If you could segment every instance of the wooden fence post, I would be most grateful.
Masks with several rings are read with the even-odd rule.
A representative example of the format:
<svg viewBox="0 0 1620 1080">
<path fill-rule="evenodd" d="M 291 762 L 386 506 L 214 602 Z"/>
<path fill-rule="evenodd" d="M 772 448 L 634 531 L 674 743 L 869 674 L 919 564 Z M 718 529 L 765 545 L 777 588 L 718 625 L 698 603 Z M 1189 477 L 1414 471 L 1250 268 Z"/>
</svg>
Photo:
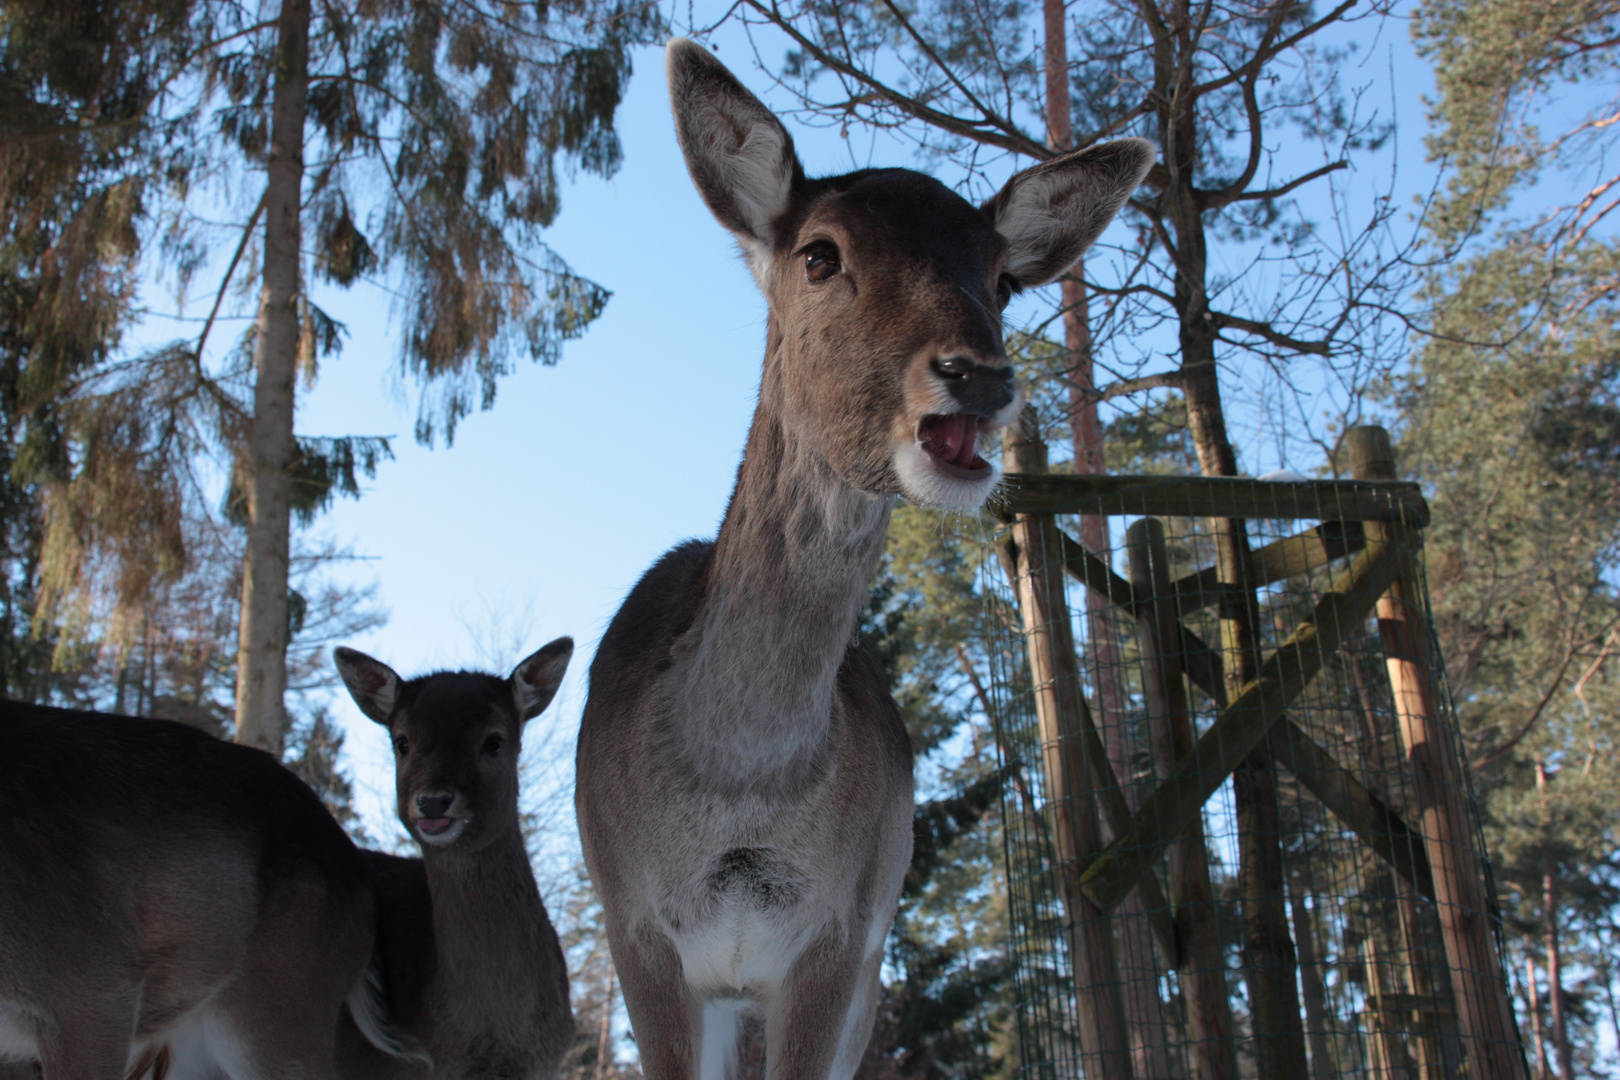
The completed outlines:
<svg viewBox="0 0 1620 1080">
<path fill-rule="evenodd" d="M 1183 958 L 1178 971 L 1192 1047 L 1195 1080 L 1238 1080 L 1233 1023 L 1202 819 L 1191 821 L 1166 852 L 1171 899 Z M 1161 779 L 1171 776 L 1179 759 L 1193 748 L 1195 737 L 1182 670 L 1180 625 L 1162 521 L 1145 517 L 1127 528 L 1128 575 L 1141 603 L 1136 616 L 1143 671 L 1143 688 L 1155 768 Z"/>
<path fill-rule="evenodd" d="M 1132 1080 L 1132 1062 L 1108 915 L 1083 894 L 1078 885 L 1078 867 L 1103 849 L 1096 803 L 1090 794 L 1081 715 L 1085 705 L 1066 594 L 1064 560 L 1056 523 L 1049 514 L 1017 516 L 1011 528 L 1018 555 L 1014 579 L 1031 673 L 1055 842 L 1058 874 L 1064 899 L 1075 980 L 1081 1053 L 1087 1080 Z M 1010 425 L 1002 437 L 1006 468 L 1025 473 L 1046 471 L 1046 449 L 1027 410 L 1018 425 Z"/>
<path fill-rule="evenodd" d="M 1461 1040 L 1468 1060 L 1469 1080 L 1525 1080 L 1523 1058 L 1492 935 L 1481 871 L 1462 795 L 1460 777 L 1436 707 L 1428 636 L 1408 555 L 1392 584 L 1377 603 L 1377 617 L 1404 750 L 1414 778 L 1417 819 L 1430 865 Z M 1387 432 L 1378 426 L 1348 428 L 1342 442 L 1356 479 L 1384 480 L 1395 479 L 1395 459 Z M 1369 541 L 1387 539 L 1391 529 L 1385 522 L 1365 522 Z"/>
</svg>

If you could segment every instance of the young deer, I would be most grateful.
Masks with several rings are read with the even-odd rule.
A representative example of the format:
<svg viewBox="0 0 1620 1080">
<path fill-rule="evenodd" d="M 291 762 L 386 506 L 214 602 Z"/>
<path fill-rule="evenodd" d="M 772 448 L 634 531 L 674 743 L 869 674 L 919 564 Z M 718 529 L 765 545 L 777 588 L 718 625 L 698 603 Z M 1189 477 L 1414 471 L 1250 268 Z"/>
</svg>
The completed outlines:
<svg viewBox="0 0 1620 1080">
<path fill-rule="evenodd" d="M 525 659 L 506 681 L 487 674 L 442 672 L 403 682 L 389 666 L 349 648 L 335 649 L 335 662 L 352 697 L 366 715 L 389 730 L 396 756 L 397 809 L 400 819 L 422 848 L 421 860 L 366 852 L 378 901 L 377 953 L 390 1017 L 432 1060 L 408 1062 L 379 1053 L 346 1024 L 340 1043 L 339 1070 L 348 1079 L 550 1080 L 574 1037 L 566 963 L 535 883 L 520 825 L 518 764 L 523 726 L 552 700 L 572 654 L 572 640 L 560 637 Z"/>
<path fill-rule="evenodd" d="M 587 864 L 605 910 L 612 953 L 648 1080 L 721 1077 L 734 1055 L 738 1009 L 763 1009 L 769 1080 L 850 1078 L 869 1039 L 883 947 L 910 857 L 913 812 L 911 747 L 880 672 L 853 638 L 896 494 L 930 507 L 975 510 L 997 481 L 976 446 L 1015 416 L 1021 398 L 1002 346 L 1000 313 L 1012 292 L 1051 281 L 1074 263 L 1142 180 L 1154 156 L 1150 143 L 1129 139 L 1096 146 L 1021 172 L 980 209 L 923 174 L 892 168 L 807 180 L 784 127 L 700 45 L 677 39 L 666 54 L 676 126 L 691 176 L 710 210 L 736 237 L 770 306 L 762 385 L 737 484 L 716 542 L 688 542 L 667 553 L 638 583 L 609 627 L 594 662 L 578 746 L 576 803 Z"/>
<path fill-rule="evenodd" d="M 150 1073 L 182 1080 L 221 1075 L 247 1080 L 284 1076 L 334 1080 L 334 1035 L 346 1000 L 367 1037 L 396 1051 L 365 975 L 373 938 L 373 908 L 362 856 L 306 784 L 259 750 L 225 742 L 179 723 L 0 702 L 0 822 L 0 1055 L 14 1075 L 27 1075 L 37 1060 L 45 1080 L 122 1080 Z"/>
</svg>

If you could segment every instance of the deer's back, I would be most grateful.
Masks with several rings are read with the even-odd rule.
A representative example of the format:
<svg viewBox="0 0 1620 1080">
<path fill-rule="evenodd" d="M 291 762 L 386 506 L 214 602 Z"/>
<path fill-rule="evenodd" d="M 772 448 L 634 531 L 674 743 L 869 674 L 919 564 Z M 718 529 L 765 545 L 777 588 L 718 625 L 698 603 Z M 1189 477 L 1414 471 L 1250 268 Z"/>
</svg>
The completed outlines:
<svg viewBox="0 0 1620 1080">
<path fill-rule="evenodd" d="M 0 701 L 0 757 L 7 775 L 0 788 L 0 1003 L 53 1010 L 75 996 L 130 983 L 141 985 L 141 1030 L 153 1031 L 193 1006 L 238 969 L 265 914 L 320 896 L 318 918 L 347 926 L 370 911 L 365 876 L 355 847 L 306 785 L 262 751 L 225 742 L 177 723 Z"/>
</svg>

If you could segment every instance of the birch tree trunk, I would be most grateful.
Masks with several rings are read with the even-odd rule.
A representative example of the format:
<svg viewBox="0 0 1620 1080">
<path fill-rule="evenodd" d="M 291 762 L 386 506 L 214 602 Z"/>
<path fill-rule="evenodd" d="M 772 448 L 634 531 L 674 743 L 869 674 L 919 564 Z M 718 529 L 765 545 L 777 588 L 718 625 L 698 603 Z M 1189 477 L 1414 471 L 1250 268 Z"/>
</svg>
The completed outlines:
<svg viewBox="0 0 1620 1080">
<path fill-rule="evenodd" d="M 281 755 L 288 723 L 284 702 L 289 629 L 290 467 L 294 459 L 294 391 L 300 330 L 297 307 L 301 274 L 301 204 L 310 18 L 309 0 L 284 0 L 277 24 L 278 38 L 266 196 L 264 258 L 254 357 L 256 381 L 246 456 L 248 539 L 244 565 L 236 703 L 236 740 Z"/>
</svg>

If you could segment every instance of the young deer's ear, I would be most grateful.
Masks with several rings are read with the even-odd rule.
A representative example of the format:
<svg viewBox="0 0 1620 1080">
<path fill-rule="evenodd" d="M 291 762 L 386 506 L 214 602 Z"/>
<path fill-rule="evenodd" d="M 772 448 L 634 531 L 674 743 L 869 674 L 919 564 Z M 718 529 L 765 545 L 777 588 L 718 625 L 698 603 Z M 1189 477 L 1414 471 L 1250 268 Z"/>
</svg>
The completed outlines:
<svg viewBox="0 0 1620 1080">
<path fill-rule="evenodd" d="M 345 647 L 336 647 L 333 651 L 333 659 L 347 689 L 363 713 L 375 722 L 386 725 L 392 715 L 399 691 L 400 679 L 389 666 L 361 652 Z"/>
<path fill-rule="evenodd" d="M 574 646 L 571 638 L 565 636 L 550 642 L 518 664 L 509 680 L 520 721 L 525 722 L 537 715 L 547 706 L 556 693 L 570 660 Z"/>
<path fill-rule="evenodd" d="M 774 115 L 702 46 L 686 38 L 675 38 L 666 46 L 666 67 L 678 140 L 694 184 L 715 217 L 738 238 L 758 278 L 772 249 L 772 223 L 787 209 L 794 186 L 803 178 L 790 135 Z"/>
<path fill-rule="evenodd" d="M 998 194 L 981 208 L 1009 243 L 1008 273 L 1025 288 L 1049 283 L 1071 267 L 1104 230 L 1144 178 L 1156 157 L 1156 147 L 1146 140 L 1131 138 L 1099 144 L 1048 161 L 1015 174 Z"/>
</svg>

